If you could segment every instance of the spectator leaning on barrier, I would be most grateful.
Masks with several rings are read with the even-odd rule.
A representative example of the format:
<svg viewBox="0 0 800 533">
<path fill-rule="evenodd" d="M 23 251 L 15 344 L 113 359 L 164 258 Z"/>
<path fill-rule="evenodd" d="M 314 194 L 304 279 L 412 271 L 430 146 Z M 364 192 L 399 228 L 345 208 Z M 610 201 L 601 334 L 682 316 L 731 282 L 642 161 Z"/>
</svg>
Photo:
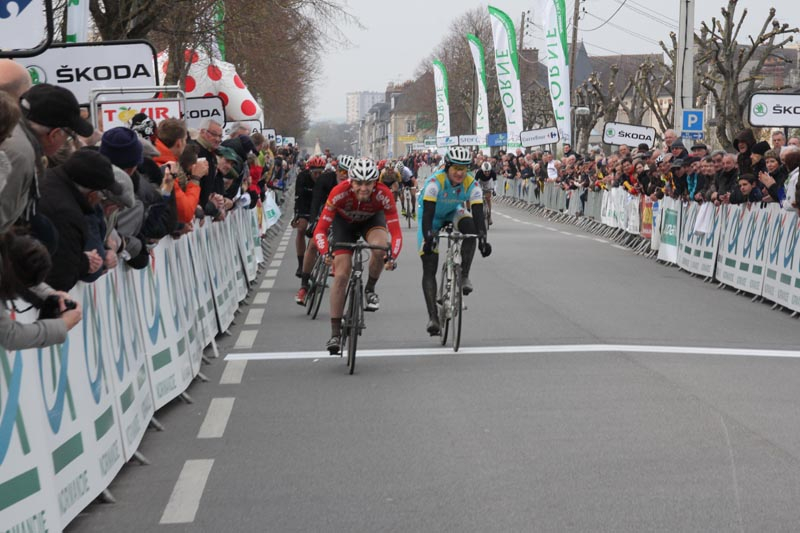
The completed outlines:
<svg viewBox="0 0 800 533">
<path fill-rule="evenodd" d="M 57 290 L 69 291 L 81 277 L 95 273 L 102 268 L 105 259 L 96 252 L 85 251 L 89 240 L 89 230 L 85 216 L 94 212 L 94 206 L 100 203 L 103 197 L 102 190 L 109 190 L 115 194 L 123 193 L 114 179 L 112 166 L 109 160 L 100 154 L 90 150 L 83 149 L 76 152 L 61 166 L 47 171 L 41 184 L 42 195 L 40 206 L 42 213 L 51 219 L 59 231 L 58 244 L 52 256 L 55 267 L 47 277 L 47 283 Z"/>
<path fill-rule="evenodd" d="M 761 202 L 762 198 L 761 190 L 756 185 L 756 179 L 754 175 L 750 174 L 742 174 L 738 179 L 739 190 L 732 193 L 730 197 L 730 203 L 734 205 L 744 203 L 756 203 Z"/>
<path fill-rule="evenodd" d="M 796 202 L 798 201 L 797 190 L 799 181 L 798 176 L 800 173 L 800 148 L 787 146 L 782 151 L 781 156 L 789 173 L 788 177 L 783 188 L 785 199 L 782 204 L 783 209 L 791 211 L 797 208 Z"/>
<path fill-rule="evenodd" d="M 727 153 L 722 156 L 722 169 L 716 175 L 714 181 L 714 187 L 711 193 L 710 199 L 718 205 L 721 203 L 726 203 L 729 199 L 730 195 L 738 186 L 738 177 L 739 175 L 737 163 L 737 156 L 734 154 Z"/>
<path fill-rule="evenodd" d="M 44 347 L 63 343 L 67 337 L 67 332 L 80 322 L 83 313 L 80 305 L 69 300 L 69 295 L 65 293 L 52 293 L 46 301 L 38 302 L 39 308 L 45 308 L 45 303 L 51 305 L 54 311 L 30 324 L 19 323 L 8 314 L 7 305 L 17 298 L 31 299 L 31 292 L 35 287 L 40 286 L 52 267 L 52 260 L 44 245 L 32 237 L 19 234 L 15 228 L 6 232 L 0 233 L 0 346 L 8 350 L 17 350 Z"/>
<path fill-rule="evenodd" d="M 133 268 L 141 268 L 146 267 L 149 256 L 147 246 L 172 233 L 177 228 L 177 211 L 173 189 L 175 181 L 164 176 L 158 188 L 136 169 L 143 159 L 143 145 L 133 131 L 123 127 L 117 127 L 105 132 L 101 140 L 100 153 L 107 157 L 115 166 L 121 168 L 131 179 L 136 205 L 141 205 L 141 219 L 138 223 L 140 231 L 132 233 L 136 223 L 134 210 L 121 212 L 119 216 L 120 233 L 129 235 L 125 249 L 130 258 L 124 257 Z"/>
<path fill-rule="evenodd" d="M 767 170 L 757 173 L 758 181 L 757 185 L 761 190 L 764 202 L 783 201 L 783 186 L 788 176 L 788 172 L 781 162 L 780 157 L 774 150 L 768 150 L 764 155 L 764 162 Z"/>
</svg>

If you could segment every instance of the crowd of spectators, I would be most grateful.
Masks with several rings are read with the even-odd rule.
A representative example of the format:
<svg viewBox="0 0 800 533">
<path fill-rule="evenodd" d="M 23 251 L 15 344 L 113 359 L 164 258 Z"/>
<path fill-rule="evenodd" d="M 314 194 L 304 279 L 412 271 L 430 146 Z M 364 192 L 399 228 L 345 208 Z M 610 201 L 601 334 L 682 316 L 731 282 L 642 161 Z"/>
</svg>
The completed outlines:
<svg viewBox="0 0 800 533">
<path fill-rule="evenodd" d="M 124 262 L 133 269 L 147 267 L 153 248 L 163 237 L 176 239 L 209 221 L 223 221 L 233 209 L 251 209 L 264 199 L 268 188 L 284 190 L 296 153 L 293 147 L 279 149 L 258 133 L 250 135 L 246 128 L 236 128 L 223 140 L 223 124 L 207 119 L 198 131 L 190 131 L 183 119 L 166 119 L 156 124 L 143 113 L 133 118 L 129 127 L 116 127 L 97 133 L 72 93 L 65 88 L 47 84 L 32 85 L 27 69 L 12 61 L 0 59 L 0 301 L 0 346 L 9 349 L 40 347 L 64 342 L 68 331 L 81 321 L 81 307 L 69 299 L 68 291 L 79 281 L 91 283 Z M 15 306 L 24 300 L 39 310 L 39 320 L 30 325 L 14 321 Z"/>
</svg>

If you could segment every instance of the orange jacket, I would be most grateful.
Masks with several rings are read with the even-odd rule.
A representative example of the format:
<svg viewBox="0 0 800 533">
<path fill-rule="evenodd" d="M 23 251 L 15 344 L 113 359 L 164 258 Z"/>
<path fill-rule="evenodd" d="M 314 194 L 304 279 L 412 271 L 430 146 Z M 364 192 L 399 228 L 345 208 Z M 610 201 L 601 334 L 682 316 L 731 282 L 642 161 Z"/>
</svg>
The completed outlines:
<svg viewBox="0 0 800 533">
<path fill-rule="evenodd" d="M 188 180 L 184 189 L 182 189 L 176 180 L 174 187 L 174 192 L 176 201 L 178 222 L 185 223 L 191 222 L 194 218 L 196 209 L 199 203 L 200 191 L 200 186 L 196 183 Z M 161 154 L 153 160 L 159 165 L 163 165 L 169 162 L 178 162 L 177 158 L 165 144 L 157 137 L 155 147 Z"/>
</svg>

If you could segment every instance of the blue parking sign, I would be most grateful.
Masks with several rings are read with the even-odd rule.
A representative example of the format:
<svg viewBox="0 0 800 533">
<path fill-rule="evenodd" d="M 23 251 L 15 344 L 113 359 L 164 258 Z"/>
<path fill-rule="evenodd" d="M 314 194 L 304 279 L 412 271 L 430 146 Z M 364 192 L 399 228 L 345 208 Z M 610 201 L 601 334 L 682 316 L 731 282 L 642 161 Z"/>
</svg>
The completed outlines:
<svg viewBox="0 0 800 533">
<path fill-rule="evenodd" d="M 704 128 L 704 111 L 697 109 L 684 109 L 682 117 L 682 132 L 703 132 Z"/>
</svg>

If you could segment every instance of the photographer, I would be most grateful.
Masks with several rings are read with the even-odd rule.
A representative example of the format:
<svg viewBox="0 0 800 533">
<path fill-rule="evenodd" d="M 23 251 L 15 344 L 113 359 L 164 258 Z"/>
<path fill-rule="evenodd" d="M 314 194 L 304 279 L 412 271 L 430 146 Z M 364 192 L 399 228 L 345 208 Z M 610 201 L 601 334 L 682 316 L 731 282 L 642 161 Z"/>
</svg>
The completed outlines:
<svg viewBox="0 0 800 533">
<path fill-rule="evenodd" d="M 82 315 L 81 306 L 68 299 L 68 294 L 52 292 L 43 301 L 32 293 L 33 288 L 40 285 L 50 270 L 52 263 L 48 252 L 44 245 L 31 237 L 18 234 L 14 229 L 0 234 L 0 298 L 3 304 L 0 308 L 0 346 L 8 350 L 15 350 L 48 346 L 64 342 L 67 337 L 67 332 L 80 322 Z M 11 318 L 7 308 L 8 303 L 19 297 L 32 301 L 40 310 L 40 319 L 30 324 L 22 324 Z"/>
</svg>

